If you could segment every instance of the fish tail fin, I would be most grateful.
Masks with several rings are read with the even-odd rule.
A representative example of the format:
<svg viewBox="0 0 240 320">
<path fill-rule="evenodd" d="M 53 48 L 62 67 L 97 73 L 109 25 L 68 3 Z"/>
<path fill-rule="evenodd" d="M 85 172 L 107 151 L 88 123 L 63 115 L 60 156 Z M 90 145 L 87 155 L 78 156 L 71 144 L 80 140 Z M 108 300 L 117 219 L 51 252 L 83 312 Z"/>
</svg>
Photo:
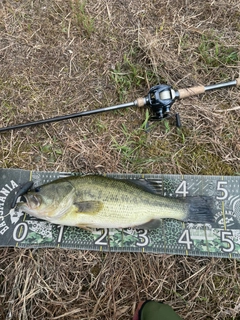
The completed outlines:
<svg viewBox="0 0 240 320">
<path fill-rule="evenodd" d="M 192 222 L 196 222 L 204 224 L 205 223 L 210 223 L 215 221 L 214 216 L 214 202 L 212 197 L 208 196 L 195 196 L 187 198 L 188 210 L 188 212 L 186 217 L 183 221 Z"/>
</svg>

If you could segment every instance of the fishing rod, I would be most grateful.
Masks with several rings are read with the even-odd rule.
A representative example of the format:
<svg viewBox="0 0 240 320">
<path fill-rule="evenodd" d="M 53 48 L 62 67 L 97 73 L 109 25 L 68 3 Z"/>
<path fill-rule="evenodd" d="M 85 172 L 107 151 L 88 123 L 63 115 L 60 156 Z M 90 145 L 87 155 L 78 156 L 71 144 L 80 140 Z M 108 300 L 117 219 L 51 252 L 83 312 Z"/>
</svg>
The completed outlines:
<svg viewBox="0 0 240 320">
<path fill-rule="evenodd" d="M 150 117 L 150 121 L 159 121 L 165 118 L 169 117 L 171 107 L 176 100 L 185 98 L 201 94 L 207 91 L 224 88 L 235 86 L 237 87 L 240 86 L 240 77 L 235 80 L 222 83 L 205 86 L 195 86 L 183 89 L 176 91 L 170 86 L 165 84 L 160 84 L 152 87 L 146 96 L 142 98 L 138 98 L 132 102 L 121 104 L 93 110 L 85 111 L 77 113 L 50 118 L 21 124 L 5 127 L 0 128 L 0 132 L 5 132 L 10 130 L 17 129 L 43 124 L 62 121 L 65 120 L 80 117 L 96 114 L 104 112 L 131 107 L 142 107 L 146 106 L 150 109 L 152 116 Z M 176 123 L 177 127 L 181 126 L 179 114 L 176 114 Z"/>
</svg>

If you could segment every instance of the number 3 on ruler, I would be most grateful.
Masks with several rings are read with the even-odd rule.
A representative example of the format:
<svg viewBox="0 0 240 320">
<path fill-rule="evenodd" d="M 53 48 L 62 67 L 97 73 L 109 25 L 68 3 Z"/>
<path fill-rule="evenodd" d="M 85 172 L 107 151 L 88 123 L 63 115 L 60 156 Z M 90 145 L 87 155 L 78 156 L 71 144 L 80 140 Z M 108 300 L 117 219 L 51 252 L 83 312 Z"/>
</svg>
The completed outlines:
<svg viewBox="0 0 240 320">
<path fill-rule="evenodd" d="M 135 245 L 142 247 L 147 246 L 149 243 L 149 239 L 147 235 L 148 234 L 148 230 L 140 230 L 140 233 L 139 231 L 138 236 L 140 241 L 135 243 L 137 244 Z"/>
</svg>

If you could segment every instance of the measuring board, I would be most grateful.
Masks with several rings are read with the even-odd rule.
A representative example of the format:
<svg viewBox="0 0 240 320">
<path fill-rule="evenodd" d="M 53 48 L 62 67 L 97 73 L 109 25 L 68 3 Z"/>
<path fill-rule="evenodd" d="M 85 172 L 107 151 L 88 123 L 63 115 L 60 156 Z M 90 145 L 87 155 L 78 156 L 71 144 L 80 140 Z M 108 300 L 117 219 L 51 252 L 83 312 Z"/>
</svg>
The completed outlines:
<svg viewBox="0 0 240 320">
<path fill-rule="evenodd" d="M 35 187 L 57 179 L 78 174 L 68 173 L 31 171 L 16 169 L 0 169 L 0 246 L 5 247 L 37 248 L 44 247 L 55 247 L 85 250 L 128 252 L 144 252 L 199 256 L 240 258 L 240 176 L 207 176 L 193 175 L 131 174 L 107 174 L 107 176 L 120 179 L 143 179 L 153 187 L 160 196 L 179 197 L 204 195 L 213 197 L 215 205 L 215 222 L 211 224 L 191 223 L 186 223 L 172 219 L 162 219 L 160 228 L 154 230 L 132 229 L 95 229 L 91 232 L 75 227 L 71 227 L 55 225 L 23 213 L 15 212 L 11 207 L 12 200 L 18 186 L 32 180 Z"/>
</svg>

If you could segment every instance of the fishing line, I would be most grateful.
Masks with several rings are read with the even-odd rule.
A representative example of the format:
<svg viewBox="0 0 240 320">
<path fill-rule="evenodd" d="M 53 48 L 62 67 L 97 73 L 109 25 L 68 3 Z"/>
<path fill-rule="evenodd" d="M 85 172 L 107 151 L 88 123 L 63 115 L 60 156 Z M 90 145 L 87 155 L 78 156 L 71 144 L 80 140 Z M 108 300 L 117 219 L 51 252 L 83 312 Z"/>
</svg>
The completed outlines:
<svg viewBox="0 0 240 320">
<path fill-rule="evenodd" d="M 8 213 L 8 214 L 5 215 L 0 217 L 2 220 L 8 216 L 10 215 L 11 211 L 11 209 Z"/>
</svg>

